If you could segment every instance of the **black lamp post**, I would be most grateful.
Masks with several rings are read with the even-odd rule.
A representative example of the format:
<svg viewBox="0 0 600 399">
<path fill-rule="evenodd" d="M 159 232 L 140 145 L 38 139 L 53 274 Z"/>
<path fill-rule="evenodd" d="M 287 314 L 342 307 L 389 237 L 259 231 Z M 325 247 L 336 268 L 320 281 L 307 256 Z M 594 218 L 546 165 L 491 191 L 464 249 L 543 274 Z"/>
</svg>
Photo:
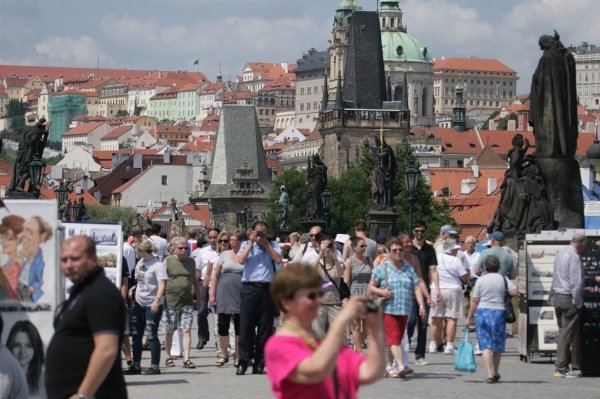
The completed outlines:
<svg viewBox="0 0 600 399">
<path fill-rule="evenodd" d="M 330 211 L 332 203 L 332 194 L 329 188 L 330 187 L 325 187 L 325 188 L 321 194 L 321 198 L 324 215 L 325 220 L 326 224 L 326 228 L 329 229 L 330 225 Z"/>
<path fill-rule="evenodd" d="M 72 214 L 74 221 L 81 221 L 82 211 L 81 203 L 78 201 L 74 201 L 71 207 L 72 213 Z"/>
<path fill-rule="evenodd" d="M 71 190 L 66 182 L 62 179 L 59 186 L 55 188 L 56 195 L 58 203 L 58 216 L 60 220 L 67 221 L 71 220 L 64 220 L 69 218 L 63 218 L 63 215 L 65 215 L 64 208 L 68 206 L 69 208 L 71 204 L 67 202 L 68 198 L 68 194 L 72 191 Z M 70 213 L 70 209 L 66 213 L 68 216 Z"/>
<path fill-rule="evenodd" d="M 414 167 L 410 166 L 405 169 L 404 174 L 404 178 L 405 188 L 407 192 L 408 208 L 409 209 L 408 228 L 407 230 L 410 231 L 412 227 L 413 221 L 413 213 L 414 195 L 416 191 L 418 184 L 420 172 Z"/>
<path fill-rule="evenodd" d="M 43 175 L 46 164 L 43 161 L 39 156 L 35 155 L 29 166 L 30 179 L 30 183 L 31 187 L 30 191 L 38 191 L 37 187 L 41 185 L 43 180 Z"/>
</svg>

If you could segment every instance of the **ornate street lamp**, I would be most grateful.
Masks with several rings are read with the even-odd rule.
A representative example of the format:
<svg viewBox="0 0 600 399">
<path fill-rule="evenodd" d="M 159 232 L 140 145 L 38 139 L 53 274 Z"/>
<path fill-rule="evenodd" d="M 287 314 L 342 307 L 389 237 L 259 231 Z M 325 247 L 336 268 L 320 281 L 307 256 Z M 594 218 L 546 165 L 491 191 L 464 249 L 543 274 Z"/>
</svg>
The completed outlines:
<svg viewBox="0 0 600 399">
<path fill-rule="evenodd" d="M 64 183 L 62 180 L 57 188 L 55 188 L 56 196 L 58 201 L 58 205 L 59 209 L 62 208 L 66 201 L 68 197 L 69 190 L 68 188 Z"/>
<path fill-rule="evenodd" d="M 41 185 L 43 180 L 43 175 L 46 164 L 43 161 L 39 156 L 35 155 L 29 166 L 30 180 L 30 184 L 33 190 L 37 191 L 37 187 Z"/>
<path fill-rule="evenodd" d="M 405 169 L 404 174 L 404 178 L 405 188 L 407 192 L 407 196 L 409 212 L 408 219 L 408 227 L 407 231 L 411 231 L 412 226 L 413 222 L 413 213 L 414 195 L 416 191 L 418 184 L 420 172 L 414 167 L 410 166 Z"/>
<path fill-rule="evenodd" d="M 83 210 L 80 202 L 78 201 L 74 201 L 71 207 L 72 214 L 74 221 L 81 221 L 82 211 Z"/>
<path fill-rule="evenodd" d="M 329 218 L 332 201 L 332 194 L 328 186 L 327 188 L 327 185 L 321 194 L 321 198 L 324 215 L 326 224 L 326 228 L 329 229 L 330 225 L 330 216 Z"/>
</svg>

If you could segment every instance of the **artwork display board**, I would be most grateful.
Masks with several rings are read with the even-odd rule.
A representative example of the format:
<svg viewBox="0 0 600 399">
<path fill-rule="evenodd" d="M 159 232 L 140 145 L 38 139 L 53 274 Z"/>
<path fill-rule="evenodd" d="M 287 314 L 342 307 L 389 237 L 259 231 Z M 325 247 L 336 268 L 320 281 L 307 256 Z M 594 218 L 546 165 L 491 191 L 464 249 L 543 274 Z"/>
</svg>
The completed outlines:
<svg viewBox="0 0 600 399">
<path fill-rule="evenodd" d="M 531 361 L 535 355 L 548 356 L 555 356 L 557 346 L 556 341 L 558 329 L 554 307 L 548 302 L 552 285 L 554 265 L 554 260 L 557 253 L 569 245 L 573 234 L 578 230 L 568 230 L 564 231 L 545 231 L 540 234 L 527 234 L 524 247 L 520 252 L 519 275 L 520 309 L 519 321 L 520 355 L 522 360 Z M 584 252 L 581 256 L 586 278 L 586 289 L 584 293 L 584 312 L 587 316 L 587 320 L 596 317 L 600 323 L 600 290 L 592 277 L 600 275 L 600 248 L 596 243 L 600 238 L 600 230 L 586 230 L 585 233 L 588 241 Z M 586 349 L 582 346 L 582 352 L 586 353 Z"/>
<path fill-rule="evenodd" d="M 104 267 L 106 276 L 114 283 L 117 288 L 120 288 L 122 276 L 123 241 L 122 224 L 96 223 L 63 223 L 64 229 L 64 240 L 77 235 L 86 235 L 92 238 L 96 244 L 96 249 L 98 265 Z M 67 279 L 66 284 L 67 293 L 72 284 Z"/>
<path fill-rule="evenodd" d="M 61 299 L 58 259 L 59 236 L 57 214 L 58 210 L 56 200 L 17 200 L 3 199 L 5 207 L 0 208 L 0 310 L 4 323 L 1 340 L 15 356 L 28 377 L 29 398 L 45 397 L 43 382 L 45 351 L 53 334 L 53 319 L 56 308 Z"/>
</svg>

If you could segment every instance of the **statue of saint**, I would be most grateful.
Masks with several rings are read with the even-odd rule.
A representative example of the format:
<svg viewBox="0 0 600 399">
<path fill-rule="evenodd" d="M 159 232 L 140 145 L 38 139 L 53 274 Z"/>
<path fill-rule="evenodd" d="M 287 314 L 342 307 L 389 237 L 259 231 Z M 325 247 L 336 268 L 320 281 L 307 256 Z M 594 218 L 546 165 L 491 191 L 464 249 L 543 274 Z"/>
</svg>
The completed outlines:
<svg viewBox="0 0 600 399">
<path fill-rule="evenodd" d="M 308 185 L 307 217 L 310 219 L 319 219 L 324 217 L 321 196 L 327 184 L 327 167 L 323 162 L 318 154 L 312 156 L 313 161 L 311 166 L 310 158 L 309 158 L 307 171 Z"/>
<path fill-rule="evenodd" d="M 396 174 L 396 157 L 391 147 L 383 140 L 379 136 L 375 136 L 375 147 L 371 148 L 373 155 L 373 168 L 371 174 L 371 185 L 372 203 L 374 207 L 381 210 L 394 207 L 394 198 L 393 191 Z"/>
<path fill-rule="evenodd" d="M 289 206 L 290 201 L 286 186 L 282 185 L 280 189 L 281 193 L 278 201 L 277 202 L 277 208 L 282 210 L 281 217 L 279 224 L 279 229 L 287 229 L 289 226 L 288 214 Z"/>
<path fill-rule="evenodd" d="M 24 134 L 19 144 L 14 165 L 14 170 L 10 190 L 24 191 L 25 184 L 27 180 L 31 179 L 30 170 L 30 164 L 36 158 L 41 160 L 43 152 L 47 142 L 48 135 L 48 131 L 50 124 L 45 118 L 41 118 L 33 128 Z M 30 184 L 28 192 L 35 190 Z"/>
<path fill-rule="evenodd" d="M 535 72 L 532 78 L 530 115 L 536 141 L 536 158 L 548 158 L 573 159 L 576 151 L 578 132 L 576 78 L 575 59 L 562 43 L 556 30 L 554 36 L 546 35 L 541 36 L 539 40 L 540 47 L 543 52 Z"/>
</svg>

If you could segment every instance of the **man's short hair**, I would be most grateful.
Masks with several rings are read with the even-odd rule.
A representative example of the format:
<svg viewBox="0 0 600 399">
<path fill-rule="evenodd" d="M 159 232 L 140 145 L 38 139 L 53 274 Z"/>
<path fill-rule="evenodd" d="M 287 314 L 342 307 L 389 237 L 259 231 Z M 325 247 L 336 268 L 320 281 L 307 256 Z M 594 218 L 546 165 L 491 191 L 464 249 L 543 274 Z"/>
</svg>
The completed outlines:
<svg viewBox="0 0 600 399">
<path fill-rule="evenodd" d="M 571 240 L 571 243 L 578 245 L 580 245 L 586 242 L 587 239 L 584 232 L 576 232 L 573 236 Z"/>
<path fill-rule="evenodd" d="M 87 257 L 92 258 L 96 257 L 96 244 L 92 238 L 86 235 L 75 235 L 66 240 L 63 244 L 63 245 L 68 244 L 76 239 L 80 239 L 83 240 L 84 244 L 84 253 L 85 253 Z"/>
<path fill-rule="evenodd" d="M 359 231 L 362 232 L 367 232 L 368 230 L 368 226 L 365 220 L 361 219 L 359 219 L 355 221 L 354 225 L 354 229 L 357 233 Z"/>
<path fill-rule="evenodd" d="M 176 243 L 183 243 L 187 245 L 187 240 L 185 237 L 181 236 L 176 236 L 172 238 L 170 242 L 171 245 L 176 245 Z"/>
<path fill-rule="evenodd" d="M 484 264 L 484 268 L 487 273 L 496 273 L 499 271 L 500 267 L 500 263 L 498 257 L 494 255 L 490 255 L 486 257 Z"/>
<path fill-rule="evenodd" d="M 413 229 L 421 227 L 425 229 L 427 229 L 427 226 L 425 222 L 421 220 L 418 220 L 414 222 L 412 226 Z"/>
<path fill-rule="evenodd" d="M 252 230 L 253 230 L 257 229 L 255 228 L 262 225 L 263 226 L 268 229 L 268 224 L 264 221 L 258 220 L 254 222 L 253 222 L 252 226 Z"/>
<path fill-rule="evenodd" d="M 216 232 L 218 236 L 221 232 L 221 230 L 216 227 L 212 227 L 208 229 L 207 234 L 207 235 L 211 233 L 209 232 Z"/>
<path fill-rule="evenodd" d="M 158 235 L 160 233 L 161 229 L 161 228 L 160 224 L 156 223 L 153 223 L 151 227 L 151 230 L 152 234 Z"/>
<path fill-rule="evenodd" d="M 189 239 L 196 239 L 197 235 L 197 230 L 193 228 L 189 228 L 191 229 L 188 229 L 187 234 Z"/>
</svg>

